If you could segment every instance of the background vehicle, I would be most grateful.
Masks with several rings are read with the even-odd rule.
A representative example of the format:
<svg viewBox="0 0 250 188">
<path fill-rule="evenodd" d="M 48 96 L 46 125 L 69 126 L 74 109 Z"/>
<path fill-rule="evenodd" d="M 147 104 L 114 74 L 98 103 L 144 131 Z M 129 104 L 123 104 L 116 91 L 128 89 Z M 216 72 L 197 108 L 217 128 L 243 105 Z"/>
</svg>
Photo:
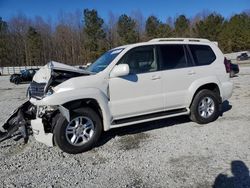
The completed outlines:
<svg viewBox="0 0 250 188">
<path fill-rule="evenodd" d="M 250 59 L 250 58 L 247 53 L 241 53 L 238 57 L 237 55 L 237 60 L 240 61 L 242 61 Z"/>
<path fill-rule="evenodd" d="M 10 77 L 10 82 L 17 84 L 20 84 L 22 82 L 32 81 L 33 76 L 34 76 L 38 69 L 24 69 L 26 70 L 22 70 L 21 69 L 20 74 L 12 74 Z"/>
<path fill-rule="evenodd" d="M 128 45 L 115 48 L 105 53 L 85 70 L 80 69 L 55 62 L 51 62 L 40 69 L 35 75 L 29 89 L 30 101 L 19 108 L 5 124 L 5 130 L 12 126 L 13 119 L 23 119 L 26 123 L 24 127 L 29 125 L 27 120 L 31 120 L 30 124 L 36 139 L 50 146 L 56 144 L 59 148 L 68 153 L 79 153 L 91 149 L 99 139 L 102 132 L 115 128 L 175 116 L 188 115 L 192 121 L 202 124 L 210 123 L 218 118 L 222 102 L 230 98 L 232 94 L 233 85 L 229 78 L 230 70 L 230 65 L 218 47 L 216 43 L 203 39 L 181 38 L 159 38 L 147 42 Z"/>
</svg>

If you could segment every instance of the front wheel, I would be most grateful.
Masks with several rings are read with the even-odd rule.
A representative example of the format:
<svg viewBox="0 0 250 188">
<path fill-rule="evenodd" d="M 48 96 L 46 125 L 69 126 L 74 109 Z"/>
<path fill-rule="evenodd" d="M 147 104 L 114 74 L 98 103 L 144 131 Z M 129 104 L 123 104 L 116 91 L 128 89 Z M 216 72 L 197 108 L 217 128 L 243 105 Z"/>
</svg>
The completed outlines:
<svg viewBox="0 0 250 188">
<path fill-rule="evenodd" d="M 15 79 L 13 80 L 16 85 L 20 84 L 21 80 L 19 77 L 15 77 L 17 78 L 13 78 Z"/>
<path fill-rule="evenodd" d="M 219 96 L 214 92 L 210 90 L 205 89 L 200 91 L 195 95 L 195 96 L 191 105 L 190 110 L 190 118 L 191 120 L 200 124 L 206 124 L 216 120 L 218 117 L 220 112 L 219 111 Z"/>
<path fill-rule="evenodd" d="M 72 117 L 70 122 L 68 122 L 61 114 L 55 126 L 55 127 L 53 132 L 55 141 L 58 147 L 65 152 L 71 154 L 75 154 L 84 152 L 90 149 L 94 146 L 98 140 L 101 134 L 102 130 L 102 124 L 101 120 L 99 116 L 93 109 L 89 108 L 85 107 L 87 108 L 82 108 L 77 110 L 77 113 L 73 116 Z"/>
</svg>

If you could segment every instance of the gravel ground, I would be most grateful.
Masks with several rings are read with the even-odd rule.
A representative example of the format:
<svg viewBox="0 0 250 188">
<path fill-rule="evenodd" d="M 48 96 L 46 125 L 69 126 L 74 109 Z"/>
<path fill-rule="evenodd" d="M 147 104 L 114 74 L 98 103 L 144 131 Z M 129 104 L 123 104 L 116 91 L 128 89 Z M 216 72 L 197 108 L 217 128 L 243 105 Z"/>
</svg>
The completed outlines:
<svg viewBox="0 0 250 188">
<path fill-rule="evenodd" d="M 207 125 L 199 125 L 189 121 L 187 117 L 178 117 L 112 130 L 104 134 L 97 147 L 90 151 L 76 155 L 71 155 L 61 152 L 57 147 L 51 148 L 37 142 L 31 137 L 28 144 L 24 145 L 20 142 L 9 140 L 0 144 L 0 187 L 67 187 L 71 186 L 78 187 L 211 187 L 215 184 L 219 187 L 250 187 L 250 180 L 248 168 L 250 164 L 250 122 L 250 67 L 242 67 L 239 76 L 232 79 L 235 84 L 232 98 L 224 104 L 224 113 L 218 120 Z M 10 84 L 7 77 L 1 76 L 0 81 L 0 126 L 16 107 L 25 101 L 25 95 L 27 84 L 17 86 Z"/>
</svg>

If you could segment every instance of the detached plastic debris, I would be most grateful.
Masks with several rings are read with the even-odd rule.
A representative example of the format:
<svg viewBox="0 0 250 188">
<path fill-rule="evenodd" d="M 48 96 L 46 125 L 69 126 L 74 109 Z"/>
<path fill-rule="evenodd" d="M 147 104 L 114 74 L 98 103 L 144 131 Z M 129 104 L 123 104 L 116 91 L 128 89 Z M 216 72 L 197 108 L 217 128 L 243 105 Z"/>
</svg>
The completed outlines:
<svg viewBox="0 0 250 188">
<path fill-rule="evenodd" d="M 4 132 L 0 131 L 0 142 L 1 142 L 7 139 L 7 132 Z"/>
<path fill-rule="evenodd" d="M 33 105 L 28 101 L 27 101 L 14 111 L 7 121 L 5 122 L 3 126 L 4 132 L 0 131 L 0 143 L 8 139 L 13 138 L 17 141 L 21 139 L 22 138 L 24 139 L 24 143 L 27 143 L 29 138 L 29 134 L 30 136 L 32 133 L 30 126 L 30 121 L 31 119 L 35 119 L 36 113 L 36 109 L 34 105 Z"/>
</svg>

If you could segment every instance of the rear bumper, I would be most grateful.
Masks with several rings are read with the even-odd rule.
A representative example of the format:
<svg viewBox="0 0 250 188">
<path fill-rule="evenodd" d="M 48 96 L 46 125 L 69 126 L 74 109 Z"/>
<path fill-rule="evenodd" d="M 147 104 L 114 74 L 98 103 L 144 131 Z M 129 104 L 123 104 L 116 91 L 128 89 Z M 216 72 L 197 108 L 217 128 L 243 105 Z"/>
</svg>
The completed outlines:
<svg viewBox="0 0 250 188">
<path fill-rule="evenodd" d="M 222 86 L 222 102 L 228 99 L 232 96 L 233 90 L 233 83 L 230 81 L 222 83 L 221 88 Z"/>
<path fill-rule="evenodd" d="M 31 125 L 33 133 L 33 135 L 37 141 L 45 144 L 48 146 L 53 147 L 54 143 L 53 145 L 53 134 L 51 133 L 45 133 L 44 128 L 44 124 L 43 126 L 42 119 L 40 118 L 38 118 L 34 120 L 31 120 Z"/>
</svg>

